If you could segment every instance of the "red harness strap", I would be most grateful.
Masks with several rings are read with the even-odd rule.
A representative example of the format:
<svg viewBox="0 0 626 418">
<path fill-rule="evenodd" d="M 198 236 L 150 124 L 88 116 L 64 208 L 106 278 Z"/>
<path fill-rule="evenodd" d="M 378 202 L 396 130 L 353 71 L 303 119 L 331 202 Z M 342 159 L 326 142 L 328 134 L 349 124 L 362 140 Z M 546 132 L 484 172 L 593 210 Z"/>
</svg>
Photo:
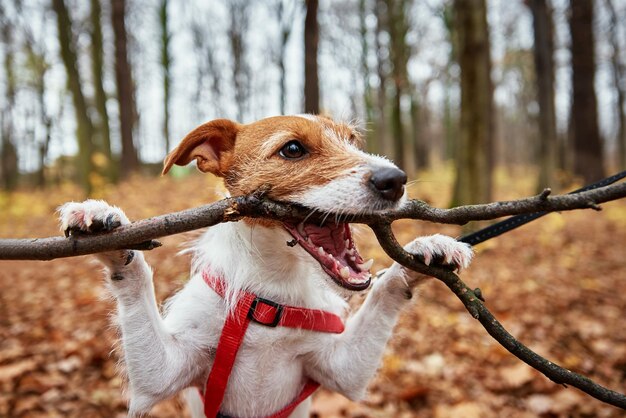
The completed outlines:
<svg viewBox="0 0 626 418">
<path fill-rule="evenodd" d="M 242 342 L 248 326 L 251 321 L 270 327 L 283 326 L 321 332 L 340 333 L 344 331 L 344 324 L 339 316 L 326 311 L 293 307 L 279 304 L 259 297 L 249 292 L 240 291 L 237 298 L 237 304 L 232 314 L 227 316 L 218 344 L 214 364 L 210 372 L 205 389 L 204 400 L 204 410 L 206 418 L 213 418 L 217 416 L 223 399 L 236 356 Z M 286 418 L 303 401 L 308 398 L 320 385 L 309 378 L 299 395 L 291 403 L 281 410 L 267 418 Z M 221 278 L 212 276 L 206 272 L 202 274 L 204 281 L 222 298 L 225 294 L 225 283 Z"/>
</svg>

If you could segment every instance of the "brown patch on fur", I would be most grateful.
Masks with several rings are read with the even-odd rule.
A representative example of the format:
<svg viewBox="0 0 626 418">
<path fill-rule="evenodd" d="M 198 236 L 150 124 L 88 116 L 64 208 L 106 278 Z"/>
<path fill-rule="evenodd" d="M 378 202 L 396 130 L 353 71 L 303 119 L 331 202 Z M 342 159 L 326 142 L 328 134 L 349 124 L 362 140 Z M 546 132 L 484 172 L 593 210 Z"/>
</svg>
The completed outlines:
<svg viewBox="0 0 626 418">
<path fill-rule="evenodd" d="M 312 186 L 324 184 L 353 168 L 363 163 L 362 157 L 355 152 L 350 145 L 351 131 L 330 122 L 313 121 L 300 117 L 274 117 L 241 127 L 235 146 L 233 164 L 225 179 L 226 187 L 234 194 L 248 194 L 265 183 L 272 186 L 269 196 L 278 200 L 290 197 L 305 191 Z M 279 152 L 283 145 L 292 140 L 297 140 L 307 149 L 307 154 L 300 160 L 288 160 L 281 157 Z M 264 145 L 269 138 L 273 139 L 280 135 L 272 148 L 265 149 Z"/>
<path fill-rule="evenodd" d="M 164 166 L 162 174 L 166 174 L 174 164 L 182 166 L 186 165 L 196 158 L 198 168 L 204 172 L 210 172 L 220 177 L 224 177 L 228 171 L 233 157 L 233 150 L 238 130 L 240 125 L 226 119 L 218 119 L 199 126 L 188 134 L 174 150 L 168 154 L 164 162 Z"/>
<path fill-rule="evenodd" d="M 325 128 L 333 130 L 338 137 L 347 139 L 353 145 L 362 150 L 366 144 L 362 135 L 356 128 L 356 127 L 349 124 L 341 123 L 336 123 L 333 119 L 326 115 L 318 115 L 319 121 L 321 123 L 325 126 Z"/>
<path fill-rule="evenodd" d="M 327 118 L 318 118 L 314 121 L 303 117 L 293 116 L 281 116 L 264 119 L 247 125 L 240 125 L 227 120 L 216 120 L 200 126 L 185 137 L 182 142 L 166 159 L 164 173 L 174 164 L 184 165 L 196 158 L 200 169 L 223 177 L 227 188 L 233 196 L 248 194 L 266 184 L 272 185 L 269 197 L 279 200 L 287 200 L 311 187 L 324 184 L 338 177 L 363 163 L 363 158 L 353 147 L 361 148 L 362 142 L 361 136 L 356 130 L 345 124 L 338 124 Z M 296 160 L 285 159 L 279 155 L 280 149 L 291 140 L 298 140 L 308 152 L 303 158 Z"/>
</svg>

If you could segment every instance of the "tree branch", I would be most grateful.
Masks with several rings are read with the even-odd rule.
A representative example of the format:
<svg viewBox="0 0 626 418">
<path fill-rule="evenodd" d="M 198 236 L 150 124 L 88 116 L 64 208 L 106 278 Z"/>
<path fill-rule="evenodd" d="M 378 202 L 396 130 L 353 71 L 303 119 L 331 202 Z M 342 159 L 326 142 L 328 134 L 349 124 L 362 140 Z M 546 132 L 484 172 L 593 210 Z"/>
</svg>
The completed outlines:
<svg viewBox="0 0 626 418">
<path fill-rule="evenodd" d="M 588 378 L 559 366 L 539 355 L 514 338 L 501 324 L 485 306 L 478 295 L 471 289 L 454 273 L 440 268 L 427 266 L 401 247 L 394 236 L 389 223 L 369 224 L 382 247 L 389 256 L 397 262 L 411 269 L 440 280 L 458 297 L 472 316 L 480 322 L 490 335 L 511 353 L 558 384 L 567 384 L 577 388 L 599 400 L 626 410 L 626 396 L 597 384 Z"/>
<path fill-rule="evenodd" d="M 149 249 L 158 246 L 158 242 L 150 242 L 157 238 L 211 226 L 224 222 L 236 221 L 244 217 L 294 221 L 305 219 L 322 221 L 327 218 L 332 220 L 336 217 L 317 213 L 312 214 L 311 210 L 292 204 L 275 202 L 264 197 L 270 187 L 265 187 L 250 195 L 224 199 L 214 203 L 195 208 L 142 220 L 116 229 L 108 233 L 67 239 L 62 237 L 19 239 L 0 239 L 0 260 L 16 259 L 27 260 L 49 260 L 57 258 L 76 256 L 118 249 Z M 565 211 L 580 209 L 598 209 L 598 204 L 626 197 L 626 182 L 580 193 L 554 196 L 549 196 L 547 191 L 536 196 L 517 200 L 465 206 L 448 209 L 434 208 L 419 200 L 410 200 L 401 209 L 373 214 L 353 215 L 348 216 L 348 222 L 371 224 L 382 222 L 390 223 L 399 219 L 411 219 L 450 224 L 464 224 L 470 221 L 494 219 L 505 216 L 542 211 L 546 212 Z"/>
</svg>

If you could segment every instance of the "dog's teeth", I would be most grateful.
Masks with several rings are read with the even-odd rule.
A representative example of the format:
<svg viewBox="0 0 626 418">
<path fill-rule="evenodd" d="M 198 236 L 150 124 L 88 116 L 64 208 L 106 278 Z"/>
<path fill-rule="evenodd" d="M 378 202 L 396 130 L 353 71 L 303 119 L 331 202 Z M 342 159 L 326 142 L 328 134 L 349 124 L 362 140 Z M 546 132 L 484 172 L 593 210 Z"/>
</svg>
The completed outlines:
<svg viewBox="0 0 626 418">
<path fill-rule="evenodd" d="M 319 246 L 321 247 L 318 247 L 317 251 L 320 256 L 323 256 L 325 253 L 324 249 L 322 248 L 324 247 Z"/>
<path fill-rule="evenodd" d="M 374 261 L 375 260 L 371 259 L 366 262 L 361 264 L 357 264 L 358 268 L 362 270 L 369 270 L 372 266 Z"/>
<path fill-rule="evenodd" d="M 307 238 L 308 238 L 304 229 L 304 223 L 302 222 L 298 224 L 296 228 L 299 234 L 306 239 Z"/>
<path fill-rule="evenodd" d="M 342 278 L 347 279 L 350 277 L 350 272 L 348 267 L 346 266 L 340 270 L 340 274 Z"/>
<path fill-rule="evenodd" d="M 361 276 L 351 277 L 348 281 L 353 284 L 362 284 L 366 282 L 366 281 L 370 279 L 371 275 L 367 274 L 369 275 Z"/>
<path fill-rule="evenodd" d="M 354 262 L 356 259 L 356 257 L 352 256 L 350 256 L 349 259 Z"/>
</svg>

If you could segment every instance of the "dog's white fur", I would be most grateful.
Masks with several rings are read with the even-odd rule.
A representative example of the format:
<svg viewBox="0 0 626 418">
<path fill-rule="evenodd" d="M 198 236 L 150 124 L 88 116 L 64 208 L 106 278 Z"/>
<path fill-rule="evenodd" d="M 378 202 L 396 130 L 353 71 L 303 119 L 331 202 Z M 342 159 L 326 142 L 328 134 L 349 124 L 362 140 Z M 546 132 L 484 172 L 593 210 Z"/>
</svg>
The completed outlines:
<svg viewBox="0 0 626 418">
<path fill-rule="evenodd" d="M 394 263 L 373 285 L 365 301 L 355 314 L 349 315 L 345 292 L 331 281 L 315 259 L 298 246 L 291 248 L 284 244 L 292 238 L 284 229 L 238 222 L 220 224 L 208 229 L 192 248 L 194 256 L 191 278 L 184 288 L 168 301 L 162 317 L 157 306 L 152 281 L 152 272 L 140 251 L 127 266 L 128 251 L 121 251 L 99 254 L 110 275 L 122 280 L 108 280 L 108 284 L 117 301 L 118 317 L 129 387 L 131 416 L 146 413 L 158 402 L 192 386 L 203 387 L 210 370 L 223 323 L 238 289 L 244 289 L 280 303 L 329 311 L 346 318 L 346 330 L 341 334 L 328 334 L 281 327 L 273 328 L 252 324 L 249 328 L 233 369 L 221 410 L 236 417 L 256 417 L 270 414 L 287 405 L 299 392 L 307 376 L 328 388 L 352 399 L 361 399 L 380 362 L 383 351 L 400 311 L 408 303 L 407 292 L 425 278 Z M 378 202 L 366 192 L 365 167 L 394 166 L 385 159 L 356 150 L 366 164 L 323 185 L 314 187 L 294 199 L 312 208 L 343 213 L 371 212 L 379 209 Z M 70 202 L 60 208 L 61 226 L 87 230 L 94 219 L 104 219 L 111 214 L 124 225 L 129 222 L 121 210 L 101 201 L 89 200 L 81 203 Z M 406 250 L 423 255 L 427 263 L 435 256 L 441 256 L 463 268 L 467 267 L 472 257 L 471 248 L 449 237 L 436 235 L 417 239 L 406 246 Z M 230 296 L 223 300 L 204 283 L 201 274 L 209 265 L 211 270 L 226 279 Z M 192 401 L 194 413 L 203 416 L 197 391 L 187 391 L 186 398 Z M 309 400 L 298 407 L 291 417 L 308 417 Z"/>
</svg>

